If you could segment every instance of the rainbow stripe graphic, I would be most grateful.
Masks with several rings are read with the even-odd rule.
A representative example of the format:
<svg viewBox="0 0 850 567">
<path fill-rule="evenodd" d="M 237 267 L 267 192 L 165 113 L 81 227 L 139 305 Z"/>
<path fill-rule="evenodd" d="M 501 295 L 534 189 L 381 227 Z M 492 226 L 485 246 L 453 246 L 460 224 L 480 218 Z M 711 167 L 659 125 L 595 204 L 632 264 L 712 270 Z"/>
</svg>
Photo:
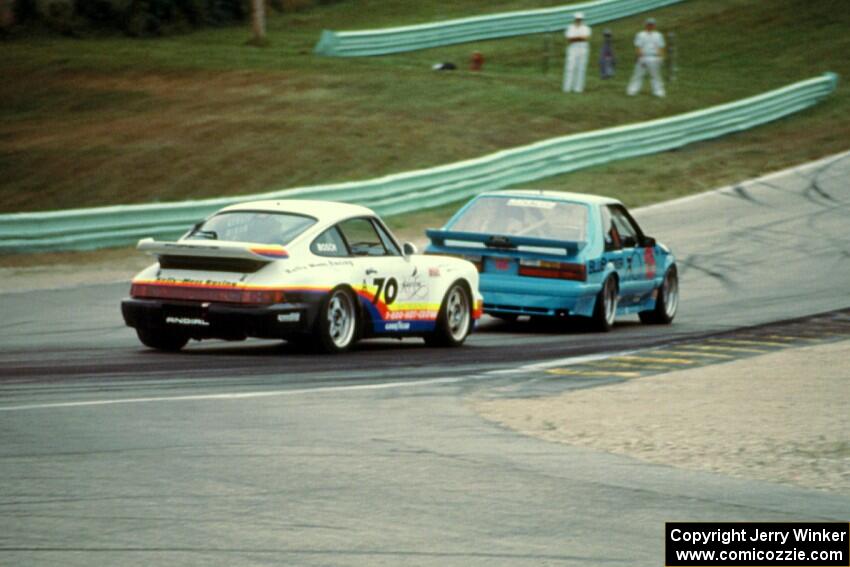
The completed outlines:
<svg viewBox="0 0 850 567">
<path fill-rule="evenodd" d="M 289 257 L 288 252 L 283 247 L 277 246 L 272 246 L 268 247 L 253 247 L 249 249 L 253 254 L 276 259 L 284 259 Z"/>
</svg>

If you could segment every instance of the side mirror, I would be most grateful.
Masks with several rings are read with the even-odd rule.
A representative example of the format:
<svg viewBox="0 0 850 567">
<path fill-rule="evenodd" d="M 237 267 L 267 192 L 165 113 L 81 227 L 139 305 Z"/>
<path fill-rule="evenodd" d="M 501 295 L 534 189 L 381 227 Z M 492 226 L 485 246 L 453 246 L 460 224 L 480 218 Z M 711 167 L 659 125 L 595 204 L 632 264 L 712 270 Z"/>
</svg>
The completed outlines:
<svg viewBox="0 0 850 567">
<path fill-rule="evenodd" d="M 656 239 L 652 237 L 647 236 L 643 236 L 642 246 L 647 247 L 652 247 L 656 246 Z"/>
<path fill-rule="evenodd" d="M 414 255 L 418 253 L 418 249 L 414 244 L 406 241 L 403 245 L 403 252 L 405 256 Z"/>
</svg>

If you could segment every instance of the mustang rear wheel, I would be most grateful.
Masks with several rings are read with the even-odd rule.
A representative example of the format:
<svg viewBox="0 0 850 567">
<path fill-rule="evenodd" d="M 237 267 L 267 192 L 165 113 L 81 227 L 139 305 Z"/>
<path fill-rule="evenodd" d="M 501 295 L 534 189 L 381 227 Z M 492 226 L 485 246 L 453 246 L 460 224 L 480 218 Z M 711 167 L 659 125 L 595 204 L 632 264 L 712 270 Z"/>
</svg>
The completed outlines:
<svg viewBox="0 0 850 567">
<path fill-rule="evenodd" d="M 449 289 L 444 298 L 437 319 L 435 331 L 431 334 L 425 336 L 425 343 L 431 346 L 456 347 L 462 345 L 472 328 L 472 303 L 469 293 L 464 285 L 456 281 Z"/>
<path fill-rule="evenodd" d="M 165 329 L 137 328 L 136 330 L 139 340 L 146 346 L 154 349 L 171 352 L 176 352 L 182 349 L 187 343 L 189 339 L 186 335 L 173 330 Z"/>
<path fill-rule="evenodd" d="M 610 277 L 605 280 L 602 288 L 598 294 L 591 319 L 591 325 L 593 329 L 602 332 L 609 332 L 613 326 L 616 314 L 618 299 L 618 287 L 615 277 Z"/>
<path fill-rule="evenodd" d="M 670 324 L 673 320 L 676 314 L 679 300 L 679 288 L 677 271 L 674 265 L 667 272 L 661 286 L 657 291 L 657 295 L 655 309 L 648 311 L 640 312 L 639 315 L 641 321 L 646 324 Z"/>
<path fill-rule="evenodd" d="M 344 288 L 339 288 L 332 291 L 323 302 L 319 312 L 315 333 L 315 346 L 321 351 L 330 353 L 341 352 L 351 347 L 356 338 L 358 321 L 358 313 L 354 293 Z"/>
</svg>

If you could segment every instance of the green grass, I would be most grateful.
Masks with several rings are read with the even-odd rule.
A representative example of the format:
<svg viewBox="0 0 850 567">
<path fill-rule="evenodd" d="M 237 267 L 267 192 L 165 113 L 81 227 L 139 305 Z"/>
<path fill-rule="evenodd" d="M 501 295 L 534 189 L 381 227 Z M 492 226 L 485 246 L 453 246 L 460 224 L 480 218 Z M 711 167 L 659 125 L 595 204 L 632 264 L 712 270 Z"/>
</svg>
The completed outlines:
<svg viewBox="0 0 850 567">
<path fill-rule="evenodd" d="M 587 91 L 581 96 L 560 93 L 564 46 L 559 34 L 537 35 L 372 58 L 344 59 L 318 57 L 311 53 L 322 29 L 359 29 L 562 4 L 562 0 L 461 0 L 451 3 L 435 0 L 349 0 L 304 13 L 273 16 L 269 23 L 269 48 L 248 47 L 249 28 L 222 28 L 157 39 L 102 37 L 80 40 L 34 34 L 3 41 L 0 73 L 0 211 L 12 212 L 248 194 L 278 189 L 360 179 L 448 163 L 556 136 L 667 116 L 749 96 L 830 70 L 850 79 L 850 12 L 841 0 L 692 0 L 655 12 L 662 31 L 677 31 L 680 73 L 664 100 L 623 94 L 633 63 L 631 41 L 645 15 L 610 23 L 620 63 L 616 79 L 604 82 L 596 77 L 594 61 L 603 26 L 596 26 Z M 829 100 L 796 116 L 748 132 L 658 155 L 615 163 L 541 181 L 532 186 L 609 194 L 634 206 L 689 194 L 847 149 L 850 144 L 850 90 L 844 82 Z M 441 222 L 454 206 L 391 220 L 394 227 L 407 230 Z M 482 74 L 464 70 L 471 51 L 480 50 L 486 59 Z M 435 74 L 429 67 L 437 61 L 454 61 L 462 70 Z"/>
</svg>

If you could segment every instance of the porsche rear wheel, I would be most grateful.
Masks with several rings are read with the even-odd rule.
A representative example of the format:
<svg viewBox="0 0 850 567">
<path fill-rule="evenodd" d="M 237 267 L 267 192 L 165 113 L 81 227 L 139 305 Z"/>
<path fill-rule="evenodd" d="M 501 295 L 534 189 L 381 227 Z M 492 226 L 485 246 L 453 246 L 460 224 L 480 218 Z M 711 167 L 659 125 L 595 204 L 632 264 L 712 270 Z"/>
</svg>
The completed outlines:
<svg viewBox="0 0 850 567">
<path fill-rule="evenodd" d="M 639 313 L 640 320 L 646 324 L 670 324 L 673 320 L 676 314 L 679 300 L 679 288 L 677 271 L 675 265 L 668 270 L 660 287 L 657 291 L 656 305 L 653 310 L 645 311 Z"/>
<path fill-rule="evenodd" d="M 472 301 L 466 287 L 459 281 L 452 284 L 445 296 L 438 315 L 435 332 L 425 336 L 425 342 L 430 346 L 455 347 L 462 345 L 472 328 Z"/>
<path fill-rule="evenodd" d="M 143 328 L 136 328 L 137 335 L 141 343 L 150 348 L 168 352 L 176 352 L 180 350 L 187 344 L 189 337 L 181 333 L 167 329 Z"/>
<path fill-rule="evenodd" d="M 322 352 L 333 353 L 345 351 L 353 345 L 357 334 L 358 314 L 356 299 L 352 292 L 344 288 L 337 288 L 330 293 L 322 303 L 316 324 L 314 345 Z"/>
<path fill-rule="evenodd" d="M 602 288 L 598 294 L 591 319 L 591 325 L 594 330 L 601 332 L 609 332 L 613 326 L 616 314 L 618 299 L 618 286 L 615 277 L 610 277 L 605 280 Z"/>
</svg>

